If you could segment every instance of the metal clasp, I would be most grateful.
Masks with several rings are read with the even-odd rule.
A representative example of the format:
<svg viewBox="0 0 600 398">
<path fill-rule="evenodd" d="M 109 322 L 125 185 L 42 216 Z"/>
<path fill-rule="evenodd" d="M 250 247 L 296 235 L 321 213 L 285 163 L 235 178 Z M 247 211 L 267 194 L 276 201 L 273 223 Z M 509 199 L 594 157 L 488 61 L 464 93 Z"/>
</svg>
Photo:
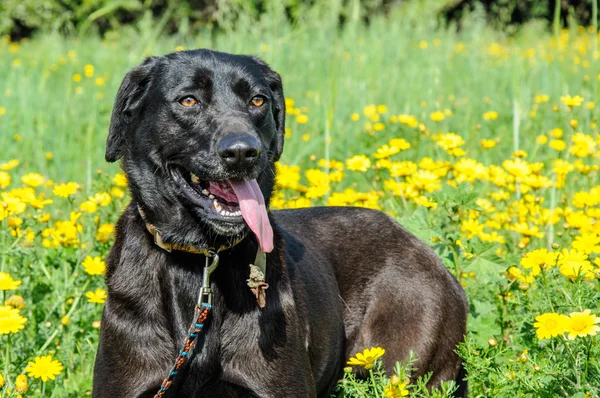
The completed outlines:
<svg viewBox="0 0 600 398">
<path fill-rule="evenodd" d="M 212 305 L 212 292 L 210 286 L 210 276 L 217 267 L 219 263 L 219 256 L 215 251 L 209 250 L 206 255 L 206 260 L 205 265 L 203 271 L 203 280 L 198 299 L 197 306 L 201 307 L 203 303 L 207 303 Z"/>
</svg>

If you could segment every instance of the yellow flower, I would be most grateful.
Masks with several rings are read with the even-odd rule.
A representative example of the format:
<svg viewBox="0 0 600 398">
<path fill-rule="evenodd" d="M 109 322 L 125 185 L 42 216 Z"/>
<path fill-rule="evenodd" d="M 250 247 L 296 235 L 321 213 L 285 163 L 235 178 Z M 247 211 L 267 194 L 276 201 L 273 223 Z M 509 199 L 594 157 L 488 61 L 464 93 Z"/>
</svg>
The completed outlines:
<svg viewBox="0 0 600 398">
<path fill-rule="evenodd" d="M 383 131 L 385 129 L 385 125 L 383 123 L 379 122 L 373 125 L 373 130 L 379 132 L 379 131 Z"/>
<path fill-rule="evenodd" d="M 27 318 L 25 318 L 20 315 L 18 310 L 13 308 L 9 306 L 0 306 L 0 335 L 3 334 L 16 333 L 20 330 L 24 328 L 24 324 L 27 322 Z"/>
<path fill-rule="evenodd" d="M 98 288 L 94 292 L 90 291 L 86 292 L 86 297 L 88 298 L 88 302 L 101 304 L 105 303 L 107 295 L 106 291 L 102 289 Z"/>
<path fill-rule="evenodd" d="M 521 259 L 520 263 L 523 268 L 532 268 L 531 275 L 535 276 L 539 274 L 541 269 L 547 269 L 555 265 L 557 257 L 557 253 L 549 252 L 545 249 L 539 249 L 526 253 L 525 256 Z"/>
<path fill-rule="evenodd" d="M 356 155 L 346 160 L 346 166 L 348 170 L 355 171 L 366 172 L 371 166 L 371 160 L 364 155 Z"/>
<path fill-rule="evenodd" d="M 566 144 L 565 141 L 558 139 L 554 139 L 549 142 L 549 147 L 558 151 L 562 151 L 566 148 Z"/>
<path fill-rule="evenodd" d="M 536 334 L 539 339 L 547 339 L 563 334 L 566 330 L 568 321 L 568 317 L 564 315 L 555 313 L 546 313 L 536 317 L 535 320 L 536 321 L 533 325 L 536 329 Z"/>
<path fill-rule="evenodd" d="M 411 148 L 411 144 L 403 138 L 394 138 L 389 141 L 389 145 L 393 147 L 395 147 L 402 151 Z"/>
<path fill-rule="evenodd" d="M 534 96 L 534 101 L 537 103 L 545 103 L 549 101 L 550 99 L 549 95 L 541 94 L 539 94 Z"/>
<path fill-rule="evenodd" d="M 84 201 L 80 206 L 80 210 L 86 212 L 91 213 L 95 213 L 97 210 L 98 206 L 96 202 L 92 200 L 86 200 L 88 201 Z"/>
<path fill-rule="evenodd" d="M 594 278 L 593 267 L 588 259 L 586 253 L 575 249 L 563 249 L 559 257 L 558 264 L 560 273 L 570 279 L 574 279 L 583 276 L 585 280 Z"/>
<path fill-rule="evenodd" d="M 87 256 L 82 263 L 85 270 L 89 275 L 100 275 L 104 273 L 106 269 L 106 265 L 104 261 L 98 256 L 95 257 Z"/>
<path fill-rule="evenodd" d="M 77 74 L 74 74 L 72 78 L 73 82 L 76 82 L 77 83 L 81 81 L 82 80 L 82 76 L 80 74 L 76 73 Z"/>
<path fill-rule="evenodd" d="M 96 193 L 93 197 L 90 197 L 87 199 L 95 202 L 99 205 L 103 207 L 107 206 L 112 202 L 112 198 L 108 192 L 98 192 L 100 193 Z"/>
<path fill-rule="evenodd" d="M 69 183 L 62 184 L 58 184 L 54 186 L 53 193 L 57 196 L 66 198 L 72 195 L 74 195 L 79 187 L 79 185 L 73 182 L 67 182 Z"/>
<path fill-rule="evenodd" d="M 402 124 L 406 125 L 412 128 L 414 128 L 418 126 L 418 120 L 412 115 L 405 114 L 401 114 L 399 115 L 398 116 L 398 122 Z"/>
<path fill-rule="evenodd" d="M 0 374 L 0 389 L 2 389 L 4 387 L 5 383 L 4 377 L 3 377 L 1 373 Z"/>
<path fill-rule="evenodd" d="M 569 95 L 565 96 L 561 96 L 560 98 L 562 102 L 570 108 L 575 107 L 581 106 L 584 100 L 581 96 L 577 95 L 573 97 Z"/>
<path fill-rule="evenodd" d="M 92 77 L 94 74 L 94 66 L 90 64 L 86 64 L 84 67 L 84 73 L 86 77 Z"/>
<path fill-rule="evenodd" d="M 582 252 L 589 253 L 600 253 L 600 236 L 593 234 L 583 234 L 576 237 L 572 244 L 573 248 Z"/>
<path fill-rule="evenodd" d="M 466 153 L 460 147 L 465 144 L 464 139 L 459 135 L 450 132 L 446 134 L 442 134 L 432 137 L 436 140 L 437 145 L 444 149 L 448 154 L 455 156 L 462 156 Z"/>
<path fill-rule="evenodd" d="M 443 111 L 438 111 L 440 110 L 433 112 L 429 115 L 431 120 L 437 122 L 441 121 L 445 119 L 445 115 Z"/>
<path fill-rule="evenodd" d="M 107 242 L 111 239 L 113 235 L 115 230 L 113 225 L 111 224 L 107 223 L 103 224 L 99 227 L 95 237 L 99 242 L 103 243 Z"/>
<path fill-rule="evenodd" d="M 409 395 L 409 391 L 406 388 L 407 384 L 405 383 L 400 383 L 396 384 L 391 381 L 389 385 L 385 387 L 384 392 L 384 396 L 390 398 L 395 398 L 404 397 Z"/>
<path fill-rule="evenodd" d="M 373 156 L 378 159 L 388 158 L 389 157 L 399 152 L 400 152 L 400 148 L 394 146 L 390 146 L 386 144 L 384 144 L 384 145 L 377 149 L 376 153 Z"/>
<path fill-rule="evenodd" d="M 358 121 L 360 119 L 360 115 L 357 113 L 352 113 L 350 117 L 352 121 Z"/>
<path fill-rule="evenodd" d="M 125 197 L 125 193 L 122 189 L 117 187 L 113 187 L 110 191 L 110 195 L 115 198 L 122 199 Z"/>
<path fill-rule="evenodd" d="M 486 120 L 494 120 L 498 118 L 498 112 L 494 111 L 488 111 L 483 114 L 483 119 Z"/>
<path fill-rule="evenodd" d="M 36 356 L 33 362 L 28 362 L 28 365 L 25 369 L 29 376 L 39 379 L 41 378 L 43 382 L 45 382 L 50 379 L 54 380 L 56 376 L 61 373 L 63 369 L 63 365 L 57 360 L 53 360 L 51 354 L 46 356 Z"/>
<path fill-rule="evenodd" d="M 570 153 L 578 157 L 585 157 L 591 155 L 595 153 L 597 144 L 593 137 L 589 135 L 581 133 L 575 133 L 572 138 L 573 146 L 569 150 Z"/>
<path fill-rule="evenodd" d="M 482 139 L 481 141 L 480 139 L 480 143 L 483 149 L 490 149 L 496 146 L 498 142 L 497 140 L 493 139 Z"/>
<path fill-rule="evenodd" d="M 125 174 L 121 173 L 117 173 L 113 178 L 113 182 L 116 183 L 114 184 L 120 187 L 127 187 L 127 178 Z"/>
<path fill-rule="evenodd" d="M 9 161 L 0 165 L 0 170 L 7 171 L 13 169 L 18 166 L 20 162 L 16 159 L 13 159 Z"/>
<path fill-rule="evenodd" d="M 600 322 L 600 318 L 593 314 L 591 314 L 591 310 L 587 309 L 582 312 L 574 312 L 569 315 L 566 330 L 568 334 L 568 339 L 573 340 L 577 337 L 581 337 L 589 335 L 594 336 L 600 331 L 600 326 L 596 325 Z"/>
<path fill-rule="evenodd" d="M 13 280 L 10 274 L 4 272 L 0 272 L 0 290 L 4 291 L 7 290 L 13 290 L 17 289 L 21 282 L 20 280 Z"/>
<path fill-rule="evenodd" d="M 385 349 L 378 347 L 374 347 L 365 349 L 362 353 L 358 353 L 353 357 L 350 358 L 347 363 L 349 365 L 358 366 L 362 366 L 366 369 L 370 369 L 373 365 L 376 360 L 385 354 Z"/>
<path fill-rule="evenodd" d="M 26 376 L 23 374 L 21 374 L 17 376 L 15 383 L 15 389 L 17 393 L 26 393 L 28 390 L 28 384 Z"/>
<path fill-rule="evenodd" d="M 22 296 L 16 295 L 12 295 L 5 300 L 5 304 L 14 308 L 19 309 L 23 309 L 27 306 Z"/>
<path fill-rule="evenodd" d="M 0 171 L 0 189 L 3 189 L 9 186 L 11 182 L 11 177 L 8 173 L 4 171 Z"/>
<path fill-rule="evenodd" d="M 296 120 L 298 124 L 306 124 L 308 121 L 308 116 L 304 114 L 300 114 L 296 116 Z"/>
<path fill-rule="evenodd" d="M 37 173 L 27 173 L 21 177 L 21 181 L 25 184 L 35 188 L 45 183 L 45 178 L 41 175 Z"/>
<path fill-rule="evenodd" d="M 98 86 L 103 86 L 105 84 L 105 80 L 101 77 L 97 77 L 95 80 L 95 84 Z"/>
</svg>

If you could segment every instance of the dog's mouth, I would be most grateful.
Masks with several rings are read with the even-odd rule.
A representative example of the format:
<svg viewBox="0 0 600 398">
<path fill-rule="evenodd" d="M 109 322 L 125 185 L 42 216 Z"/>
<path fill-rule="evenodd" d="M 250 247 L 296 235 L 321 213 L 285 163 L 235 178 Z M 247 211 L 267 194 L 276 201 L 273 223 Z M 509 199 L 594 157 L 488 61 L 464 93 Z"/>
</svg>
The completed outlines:
<svg viewBox="0 0 600 398">
<path fill-rule="evenodd" d="M 255 235 L 262 251 L 269 252 L 273 249 L 273 232 L 268 217 L 264 198 L 256 180 L 227 180 L 213 181 L 202 179 L 192 172 L 180 166 L 170 168 L 172 178 L 187 198 L 191 202 L 202 211 L 202 216 L 223 232 L 239 233 L 245 222 Z"/>
<path fill-rule="evenodd" d="M 203 210 L 204 215 L 209 219 L 232 223 L 244 223 L 238 199 L 230 184 L 227 180 L 219 181 L 213 181 L 203 180 L 190 171 L 181 167 L 175 167 L 171 169 L 175 181 L 182 191 L 191 202 Z"/>
</svg>

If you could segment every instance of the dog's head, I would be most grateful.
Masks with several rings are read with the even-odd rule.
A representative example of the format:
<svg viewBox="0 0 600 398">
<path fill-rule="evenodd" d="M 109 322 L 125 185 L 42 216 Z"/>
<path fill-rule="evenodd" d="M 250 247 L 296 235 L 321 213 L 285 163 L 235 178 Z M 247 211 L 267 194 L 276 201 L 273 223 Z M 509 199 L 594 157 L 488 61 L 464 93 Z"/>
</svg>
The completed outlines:
<svg viewBox="0 0 600 398">
<path fill-rule="evenodd" d="M 177 52 L 163 57 L 151 57 L 126 75 L 116 96 L 106 148 L 106 160 L 112 162 L 122 159 L 122 165 L 128 177 L 132 196 L 160 232 L 162 239 L 167 242 L 202 247 L 217 247 L 243 235 L 249 226 L 255 233 L 256 224 L 265 223 L 266 213 L 259 208 L 268 205 L 274 183 L 274 163 L 280 156 L 283 148 L 285 109 L 281 78 L 258 58 L 203 50 Z"/>
</svg>

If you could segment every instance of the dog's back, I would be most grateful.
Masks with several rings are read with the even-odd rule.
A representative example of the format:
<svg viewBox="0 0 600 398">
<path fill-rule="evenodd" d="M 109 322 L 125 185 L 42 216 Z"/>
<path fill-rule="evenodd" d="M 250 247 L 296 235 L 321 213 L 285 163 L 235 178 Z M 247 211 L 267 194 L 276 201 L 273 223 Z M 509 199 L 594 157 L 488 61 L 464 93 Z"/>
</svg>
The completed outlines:
<svg viewBox="0 0 600 398">
<path fill-rule="evenodd" d="M 417 377 L 427 372 L 433 372 L 431 384 L 436 385 L 439 381 L 454 379 L 461 368 L 461 360 L 454 351 L 465 335 L 468 306 L 463 289 L 432 250 L 388 216 L 380 212 L 366 209 L 343 207 L 319 207 L 310 209 L 276 211 L 272 214 L 278 227 L 288 232 L 305 253 L 322 253 L 334 268 L 344 309 L 344 319 L 347 341 L 346 358 L 366 348 L 380 346 L 387 350 L 382 360 L 388 372 L 392 371 L 396 361 L 406 360 L 411 350 L 417 354 L 417 372 L 412 376 Z"/>
</svg>

